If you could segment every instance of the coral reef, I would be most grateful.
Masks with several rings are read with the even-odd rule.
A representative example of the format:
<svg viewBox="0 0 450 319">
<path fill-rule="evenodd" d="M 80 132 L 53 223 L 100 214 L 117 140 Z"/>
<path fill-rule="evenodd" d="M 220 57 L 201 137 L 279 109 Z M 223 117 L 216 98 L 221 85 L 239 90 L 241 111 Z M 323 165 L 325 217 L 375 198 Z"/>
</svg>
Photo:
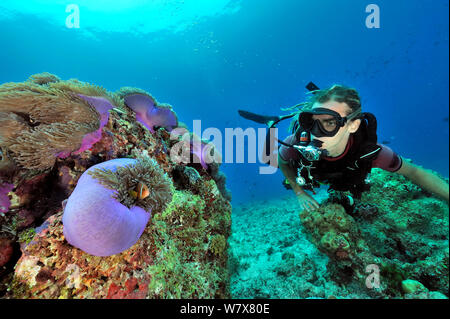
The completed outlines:
<svg viewBox="0 0 450 319">
<path fill-rule="evenodd" d="M 294 194 L 290 194 L 285 197 L 269 200 L 250 202 L 241 205 L 233 206 L 233 215 L 232 234 L 228 241 L 230 246 L 228 250 L 231 276 L 231 292 L 233 298 L 271 298 L 306 299 L 323 298 L 370 298 L 367 288 L 363 288 L 359 285 L 345 285 L 335 282 L 333 276 L 327 268 L 330 258 L 319 250 L 307 237 L 308 233 L 301 223 L 298 217 L 298 203 Z M 326 191 L 321 192 L 317 195 L 321 197 L 326 196 Z"/>
<path fill-rule="evenodd" d="M 15 130 L 0 130 L 0 178 L 2 206 L 10 206 L 0 217 L 0 235 L 5 266 L 0 269 L 0 297 L 17 298 L 224 298 L 229 296 L 229 276 L 226 249 L 220 244 L 230 236 L 231 205 L 221 194 L 210 171 L 192 163 L 175 163 L 170 156 L 171 139 L 167 129 L 154 127 L 154 133 L 136 122 L 135 114 L 122 103 L 125 95 L 110 92 L 100 87 L 75 80 L 66 81 L 47 73 L 32 76 L 25 83 L 11 83 L 0 86 L 1 120 Z M 103 191 L 109 194 L 104 201 L 118 203 L 129 213 L 134 214 L 136 209 L 148 212 L 146 221 L 134 237 L 135 244 L 127 244 L 110 256 L 94 256 L 70 244 L 73 239 L 66 231 L 66 214 L 83 211 L 80 207 L 92 211 L 98 198 L 97 194 L 91 206 L 83 204 L 80 192 L 86 179 L 97 179 Z M 106 218 L 97 217 L 97 222 L 106 229 L 111 226 Z M 71 124 L 70 143 L 63 144 L 66 130 Z M 133 165 L 105 167 L 111 160 Z M 32 147 L 38 147 L 31 162 L 24 159 L 31 153 Z M 126 93 L 144 91 L 134 88 L 127 88 Z M 217 249 L 211 250 L 211 241 L 217 242 Z M 26 139 L 35 134 L 34 142 Z M 75 224 L 84 220 L 76 218 Z M 86 225 L 94 223 L 91 218 Z M 21 108 L 18 114 L 15 105 Z M 139 161 L 141 154 L 145 161 Z"/>
<path fill-rule="evenodd" d="M 372 252 L 383 259 L 382 267 L 395 265 L 397 269 L 402 269 L 405 279 L 412 279 L 420 282 L 431 291 L 438 291 L 448 296 L 449 286 L 449 273 L 448 269 L 449 261 L 449 209 L 448 204 L 426 192 L 399 174 L 394 174 L 374 168 L 372 175 L 372 184 L 371 191 L 364 194 L 361 199 L 361 203 L 369 203 L 376 206 L 378 210 L 376 218 L 370 219 L 360 218 L 359 222 L 361 233 Z M 397 284 L 390 292 L 389 297 L 401 297 Z"/>
<path fill-rule="evenodd" d="M 338 282 L 347 284 L 356 281 L 365 286 L 367 274 L 364 267 L 375 265 L 381 270 L 380 288 L 371 290 L 373 297 L 401 298 L 405 294 L 401 287 L 404 280 L 417 280 L 433 293 L 426 296 L 436 296 L 440 293 L 448 296 L 448 262 L 449 250 L 448 223 L 449 215 L 448 204 L 439 199 L 433 197 L 400 175 L 387 172 L 380 169 L 374 169 L 372 173 L 372 186 L 370 191 L 364 193 L 360 201 L 356 201 L 350 210 L 347 204 L 342 205 L 334 203 L 330 199 L 316 211 L 311 212 L 301 211 L 300 216 L 303 225 L 319 249 L 330 257 L 328 267 Z M 333 199 L 339 202 L 344 197 L 333 194 Z"/>
<path fill-rule="evenodd" d="M 231 293 L 234 298 L 317 298 L 346 299 L 350 298 L 403 299 L 435 299 L 448 298 L 449 280 L 449 237 L 448 229 L 449 209 L 447 203 L 422 190 L 402 176 L 379 169 L 372 169 L 372 185 L 371 190 L 362 194 L 361 200 L 350 200 L 345 192 L 340 194 L 326 191 L 325 187 L 320 189 L 315 197 L 321 204 L 320 209 L 311 212 L 299 211 L 297 199 L 293 194 L 280 199 L 251 202 L 233 207 L 233 230 L 229 242 L 229 266 L 231 274 Z"/>
<path fill-rule="evenodd" d="M 305 210 L 300 212 L 300 220 L 310 236 L 313 243 L 317 246 L 319 250 L 328 255 L 331 261 L 328 265 L 328 269 L 333 276 L 339 282 L 348 284 L 354 279 L 363 283 L 367 276 L 364 269 L 371 264 L 375 264 L 379 262 L 378 258 L 372 255 L 368 247 L 361 236 L 359 232 L 358 226 L 353 217 L 347 214 L 343 206 L 339 204 L 329 203 L 325 203 L 317 210 L 309 212 Z"/>
<path fill-rule="evenodd" d="M 227 255 L 216 256 L 208 251 L 208 234 L 221 232 L 224 237 L 229 235 L 231 207 L 220 197 L 220 193 L 214 190 L 214 183 L 204 188 L 204 196 L 212 196 L 217 205 L 222 206 L 222 211 L 207 209 L 204 200 L 198 195 L 193 195 L 185 191 L 175 191 L 173 200 L 164 212 L 153 217 L 137 243 L 122 253 L 107 257 L 92 256 L 68 244 L 65 240 L 62 230 L 61 213 L 51 216 L 28 244 L 23 245 L 23 254 L 17 264 L 11 289 L 11 297 L 22 298 L 223 298 L 229 296 L 227 261 Z"/>
<path fill-rule="evenodd" d="M 209 165 L 208 169 L 210 174 L 216 183 L 223 197 L 229 201 L 231 201 L 232 197 L 232 196 L 231 192 L 227 189 L 226 184 L 226 175 L 222 172 L 219 169 L 221 164 L 214 162 Z"/>
</svg>

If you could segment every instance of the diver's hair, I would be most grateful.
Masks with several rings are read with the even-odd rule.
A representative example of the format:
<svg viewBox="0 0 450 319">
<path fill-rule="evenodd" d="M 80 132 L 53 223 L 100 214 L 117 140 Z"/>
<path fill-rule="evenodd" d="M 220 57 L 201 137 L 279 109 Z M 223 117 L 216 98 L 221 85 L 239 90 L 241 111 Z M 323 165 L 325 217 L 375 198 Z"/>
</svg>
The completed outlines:
<svg viewBox="0 0 450 319">
<path fill-rule="evenodd" d="M 355 111 L 361 107 L 361 103 L 359 95 L 356 89 L 336 84 L 327 89 L 319 90 L 311 92 L 313 93 L 308 102 L 306 108 L 312 107 L 314 103 L 325 103 L 329 101 L 344 102 L 350 107 L 351 111 L 349 111 L 347 115 Z"/>
</svg>

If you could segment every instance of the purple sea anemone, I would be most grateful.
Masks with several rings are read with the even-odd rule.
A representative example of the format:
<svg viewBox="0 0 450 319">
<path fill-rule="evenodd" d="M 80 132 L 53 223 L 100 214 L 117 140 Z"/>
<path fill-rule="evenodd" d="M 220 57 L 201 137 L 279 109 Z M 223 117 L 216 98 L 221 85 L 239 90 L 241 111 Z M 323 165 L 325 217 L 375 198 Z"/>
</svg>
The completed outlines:
<svg viewBox="0 0 450 319">
<path fill-rule="evenodd" d="M 124 101 L 127 106 L 133 110 L 136 114 L 136 119 L 146 127 L 153 133 L 155 132 L 154 127 L 162 127 L 169 131 L 178 126 L 178 122 L 177 117 L 169 105 L 165 105 L 157 104 L 154 98 L 150 96 L 143 94 L 136 93 L 134 94 L 130 94 L 124 97 Z"/>
<path fill-rule="evenodd" d="M 172 195 L 170 186 L 172 182 L 154 160 L 140 158 L 142 159 L 115 159 L 92 166 L 80 178 L 76 187 L 66 203 L 62 220 L 64 225 L 63 232 L 66 239 L 70 244 L 92 255 L 99 256 L 109 256 L 122 252 L 135 244 L 142 234 L 152 214 L 161 211 L 170 202 Z M 145 199 L 140 196 L 133 196 L 135 188 L 144 183 L 149 190 Z"/>
</svg>

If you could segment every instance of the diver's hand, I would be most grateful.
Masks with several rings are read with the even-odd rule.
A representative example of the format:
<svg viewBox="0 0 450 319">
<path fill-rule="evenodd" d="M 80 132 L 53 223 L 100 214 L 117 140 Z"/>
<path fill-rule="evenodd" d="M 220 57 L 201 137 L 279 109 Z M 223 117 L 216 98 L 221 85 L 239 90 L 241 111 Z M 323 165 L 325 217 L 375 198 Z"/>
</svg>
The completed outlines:
<svg viewBox="0 0 450 319">
<path fill-rule="evenodd" d="M 318 202 L 313 198 L 305 192 L 301 192 L 303 193 L 297 193 L 297 198 L 299 202 L 299 203 L 303 210 L 307 210 L 309 212 L 313 210 L 318 209 L 320 206 Z"/>
</svg>

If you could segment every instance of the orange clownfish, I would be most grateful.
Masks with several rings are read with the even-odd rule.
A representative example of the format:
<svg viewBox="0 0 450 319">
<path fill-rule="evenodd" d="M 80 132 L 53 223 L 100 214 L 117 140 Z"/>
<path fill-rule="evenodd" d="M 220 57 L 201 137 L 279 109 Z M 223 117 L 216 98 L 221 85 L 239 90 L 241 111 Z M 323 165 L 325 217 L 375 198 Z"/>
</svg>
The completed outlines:
<svg viewBox="0 0 450 319">
<path fill-rule="evenodd" d="M 135 199 L 140 199 L 138 200 L 144 199 L 149 196 L 150 192 L 149 193 L 149 188 L 144 183 L 140 182 L 139 182 L 134 190 L 130 190 L 129 192 L 131 196 Z"/>
</svg>

